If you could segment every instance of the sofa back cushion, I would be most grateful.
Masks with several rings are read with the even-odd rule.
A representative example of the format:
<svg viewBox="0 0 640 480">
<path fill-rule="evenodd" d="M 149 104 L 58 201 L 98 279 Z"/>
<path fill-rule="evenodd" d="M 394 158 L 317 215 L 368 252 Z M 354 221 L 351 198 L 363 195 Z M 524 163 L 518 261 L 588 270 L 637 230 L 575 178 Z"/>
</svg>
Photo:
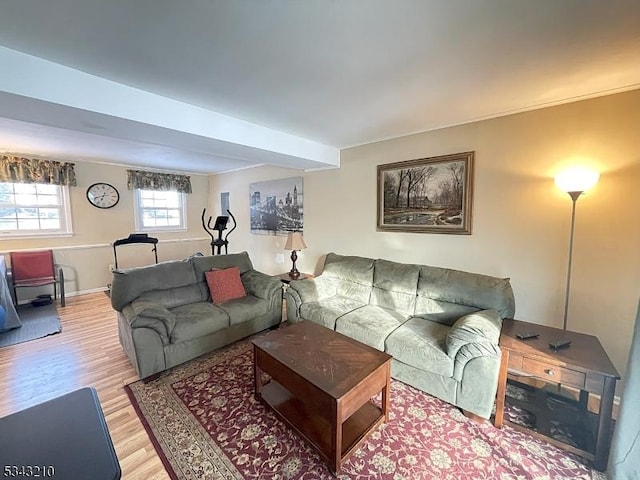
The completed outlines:
<svg viewBox="0 0 640 480">
<path fill-rule="evenodd" d="M 114 309 L 120 311 L 128 304 L 146 292 L 157 290 L 166 290 L 191 285 L 197 282 L 190 260 L 164 262 L 148 266 L 113 271 L 111 290 L 111 303 Z"/>
<path fill-rule="evenodd" d="M 337 294 L 357 301 L 365 304 L 369 302 L 373 283 L 374 263 L 374 259 L 354 256 L 344 256 L 333 253 L 329 253 L 326 257 L 322 274 L 324 278 L 329 279 L 335 284 Z"/>
<path fill-rule="evenodd" d="M 418 265 L 406 264 L 377 259 L 374 264 L 374 272 L 373 287 L 370 302 L 370 304 L 389 309 L 402 313 L 409 316 L 414 314 L 416 301 L 416 294 L 421 267 Z"/>
<path fill-rule="evenodd" d="M 501 318 L 512 318 L 515 313 L 515 302 L 510 280 L 506 278 L 501 278 L 461 271 L 429 266 L 421 266 L 418 283 L 415 316 L 426 318 L 432 320 L 438 318 L 444 323 L 451 324 L 462 315 L 474 311 L 489 309 L 497 310 Z"/>
<path fill-rule="evenodd" d="M 206 284 L 199 282 L 194 284 L 163 290 L 154 290 L 145 292 L 139 296 L 137 300 L 147 301 L 164 307 L 170 309 L 193 303 L 205 302 L 208 300 L 209 294 Z"/>
<path fill-rule="evenodd" d="M 463 305 L 435 300 L 422 296 L 418 296 L 416 300 L 416 312 L 413 316 L 451 326 L 461 317 L 467 314 L 482 310 L 478 307 Z"/>
<path fill-rule="evenodd" d="M 205 272 L 215 269 L 223 269 L 231 267 L 238 267 L 241 275 L 242 274 L 254 268 L 247 252 L 240 252 L 242 253 L 223 255 L 219 255 L 196 257 L 190 259 L 193 265 L 195 271 L 195 275 L 198 282 L 206 282 L 205 276 Z"/>
</svg>

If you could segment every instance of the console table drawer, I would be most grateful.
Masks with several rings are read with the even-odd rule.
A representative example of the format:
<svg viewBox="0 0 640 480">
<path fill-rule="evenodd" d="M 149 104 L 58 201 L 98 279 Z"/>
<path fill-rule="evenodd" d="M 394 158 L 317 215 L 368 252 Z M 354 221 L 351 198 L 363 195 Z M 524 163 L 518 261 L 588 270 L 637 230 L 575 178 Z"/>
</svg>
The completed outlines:
<svg viewBox="0 0 640 480">
<path fill-rule="evenodd" d="M 543 379 L 546 379 L 553 382 L 572 386 L 583 389 L 585 384 L 585 374 L 580 372 L 548 363 L 524 357 L 522 360 L 522 369 Z"/>
</svg>

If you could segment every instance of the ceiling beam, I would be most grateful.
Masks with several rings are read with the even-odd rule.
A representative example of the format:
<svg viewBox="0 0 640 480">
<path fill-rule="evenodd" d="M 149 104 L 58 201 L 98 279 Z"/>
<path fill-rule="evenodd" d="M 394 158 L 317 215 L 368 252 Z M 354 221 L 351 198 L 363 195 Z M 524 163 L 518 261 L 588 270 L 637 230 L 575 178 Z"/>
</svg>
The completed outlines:
<svg viewBox="0 0 640 480">
<path fill-rule="evenodd" d="M 339 167 L 339 149 L 307 139 L 251 123 L 196 106 L 164 97 L 111 81 L 10 49 L 0 47 L 0 117 L 126 140 L 140 141 L 253 163 L 278 165 L 303 169 Z"/>
</svg>

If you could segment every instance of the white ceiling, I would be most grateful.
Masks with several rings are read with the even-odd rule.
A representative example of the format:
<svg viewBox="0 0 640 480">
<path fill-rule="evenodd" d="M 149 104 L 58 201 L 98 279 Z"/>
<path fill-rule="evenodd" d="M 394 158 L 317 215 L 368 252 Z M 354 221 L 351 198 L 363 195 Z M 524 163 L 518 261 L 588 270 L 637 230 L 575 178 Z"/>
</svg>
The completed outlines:
<svg viewBox="0 0 640 480">
<path fill-rule="evenodd" d="M 640 87 L 640 0 L 177 0 L 2 0 L 0 12 L 0 151 L 82 161 L 93 160 L 199 173 L 212 173 L 264 163 L 311 169 L 336 166 L 340 148 Z"/>
</svg>

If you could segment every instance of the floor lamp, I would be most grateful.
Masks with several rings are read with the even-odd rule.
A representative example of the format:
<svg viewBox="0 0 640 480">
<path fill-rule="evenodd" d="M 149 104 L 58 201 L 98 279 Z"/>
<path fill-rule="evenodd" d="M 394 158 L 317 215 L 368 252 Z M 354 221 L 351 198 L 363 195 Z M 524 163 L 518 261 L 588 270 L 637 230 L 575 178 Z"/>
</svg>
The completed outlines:
<svg viewBox="0 0 640 480">
<path fill-rule="evenodd" d="M 569 303 L 571 278 L 573 249 L 576 202 L 581 195 L 596 184 L 599 178 L 599 173 L 594 171 L 582 168 L 575 168 L 563 171 L 556 175 L 555 180 L 556 185 L 562 190 L 570 195 L 572 203 L 571 223 L 566 288 L 563 321 L 563 331 L 567 330 L 568 309 Z"/>
</svg>

